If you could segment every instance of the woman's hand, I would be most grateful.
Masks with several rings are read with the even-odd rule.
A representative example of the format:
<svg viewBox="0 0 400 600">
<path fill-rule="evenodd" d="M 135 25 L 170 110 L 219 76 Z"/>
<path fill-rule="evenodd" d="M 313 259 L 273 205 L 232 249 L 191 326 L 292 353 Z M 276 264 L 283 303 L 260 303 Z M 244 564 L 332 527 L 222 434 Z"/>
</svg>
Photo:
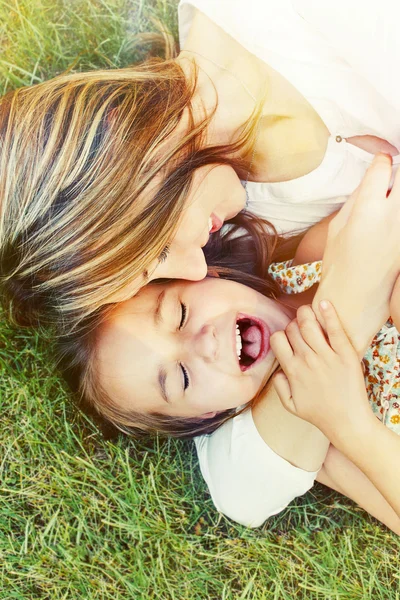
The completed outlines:
<svg viewBox="0 0 400 600">
<path fill-rule="evenodd" d="M 373 416 L 369 405 L 360 361 L 345 332 L 332 305 L 325 302 L 327 308 L 321 310 L 327 331 L 328 342 L 310 306 L 301 306 L 297 312 L 297 318 L 288 325 L 286 332 L 280 331 L 271 336 L 271 347 L 283 370 L 274 376 L 273 384 L 282 403 L 287 410 L 316 426 L 335 444 L 337 435 L 353 434 L 362 423 L 369 424 Z"/>
<path fill-rule="evenodd" d="M 359 187 L 330 224 L 327 242 L 323 258 L 323 266 L 322 279 L 313 302 L 313 308 L 320 323 L 325 325 L 319 309 L 320 299 L 327 298 L 334 304 L 345 329 L 361 359 L 372 338 L 389 317 L 389 302 L 393 287 L 400 270 L 400 171 L 398 172 L 391 192 L 387 194 L 392 175 L 391 158 L 381 154 L 376 156 Z"/>
</svg>

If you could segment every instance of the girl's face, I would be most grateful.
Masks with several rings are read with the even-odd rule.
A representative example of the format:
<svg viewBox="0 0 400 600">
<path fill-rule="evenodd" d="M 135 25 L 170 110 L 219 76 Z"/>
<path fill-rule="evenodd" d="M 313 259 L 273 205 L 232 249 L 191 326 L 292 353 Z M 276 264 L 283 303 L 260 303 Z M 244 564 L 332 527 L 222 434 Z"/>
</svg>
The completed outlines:
<svg viewBox="0 0 400 600">
<path fill-rule="evenodd" d="M 213 278 L 207 278 L 200 282 L 177 281 L 169 284 L 153 284 L 143 288 L 137 296 L 117 306 L 110 318 L 100 331 L 97 345 L 96 368 L 99 382 L 117 405 L 142 413 L 159 413 L 171 416 L 190 417 L 210 417 L 221 411 L 242 405 L 253 398 L 274 368 L 274 358 L 269 341 L 271 333 L 285 328 L 291 317 L 289 311 L 276 302 L 241 284 Z"/>
<path fill-rule="evenodd" d="M 171 279 L 184 279 L 194 281 L 202 280 L 207 275 L 207 265 L 202 248 L 207 244 L 210 234 L 219 230 L 224 222 L 234 217 L 244 208 L 246 200 L 246 193 L 236 173 L 232 167 L 224 165 L 202 167 L 195 172 L 190 192 L 176 233 L 169 245 L 168 250 L 159 261 L 155 261 L 148 269 L 149 281 L 162 278 Z M 121 292 L 110 298 L 108 302 L 122 302 L 133 296 L 147 282 L 142 277 L 140 281 L 134 281 Z M 158 183 L 154 181 L 154 186 L 146 191 L 151 196 L 157 188 Z"/>
</svg>

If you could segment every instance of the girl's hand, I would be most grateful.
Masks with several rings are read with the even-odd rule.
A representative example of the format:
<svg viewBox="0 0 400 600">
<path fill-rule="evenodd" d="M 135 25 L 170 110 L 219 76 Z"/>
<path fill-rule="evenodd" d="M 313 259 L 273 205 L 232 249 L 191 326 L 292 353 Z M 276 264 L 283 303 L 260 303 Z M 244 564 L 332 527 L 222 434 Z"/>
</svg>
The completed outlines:
<svg viewBox="0 0 400 600">
<path fill-rule="evenodd" d="M 362 370 L 359 359 L 344 330 L 332 305 L 328 302 L 321 302 L 321 310 L 325 323 L 329 344 L 310 306 L 303 306 L 298 309 L 297 318 L 288 325 L 286 332 L 280 331 L 271 336 L 271 347 L 283 370 L 277 373 L 273 379 L 273 384 L 282 403 L 287 410 L 319 428 L 334 444 L 338 435 L 354 435 L 364 425 L 368 426 L 373 416 L 369 406 Z"/>
<path fill-rule="evenodd" d="M 273 379 L 273 384 L 282 403 L 288 410 L 312 423 L 322 431 L 338 450 L 365 475 L 394 511 L 391 518 L 398 530 L 400 519 L 400 478 L 393 476 L 398 470 L 398 459 L 400 451 L 400 437 L 375 418 L 369 406 L 360 365 L 357 356 L 344 331 L 333 307 L 329 302 L 326 308 L 321 307 L 330 345 L 326 341 L 311 309 L 305 306 L 298 310 L 298 318 L 288 326 L 287 333 L 277 332 L 271 336 L 271 346 L 287 376 L 278 373 Z"/>
<path fill-rule="evenodd" d="M 397 173 L 392 190 L 388 193 L 392 175 L 391 158 L 381 154 L 376 156 L 360 185 L 335 218 L 330 222 L 327 242 L 323 258 L 323 266 L 322 279 L 313 302 L 313 308 L 320 322 L 324 327 L 324 321 L 319 309 L 319 303 L 322 298 L 327 298 L 334 304 L 346 331 L 361 359 L 373 336 L 382 326 L 389 316 L 389 302 L 393 287 L 400 270 L 400 246 L 399 242 L 400 220 L 400 171 Z"/>
</svg>

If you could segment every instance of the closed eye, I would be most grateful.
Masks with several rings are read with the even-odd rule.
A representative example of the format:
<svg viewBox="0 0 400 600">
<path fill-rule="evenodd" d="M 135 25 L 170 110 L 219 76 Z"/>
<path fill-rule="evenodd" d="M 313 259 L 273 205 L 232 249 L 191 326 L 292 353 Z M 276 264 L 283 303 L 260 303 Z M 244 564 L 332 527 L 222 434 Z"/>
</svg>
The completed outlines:
<svg viewBox="0 0 400 600">
<path fill-rule="evenodd" d="M 187 308 L 185 304 L 181 302 L 181 321 L 180 319 L 179 329 L 182 329 L 184 326 L 186 322 L 187 312 Z"/>
<path fill-rule="evenodd" d="M 183 377 L 183 381 L 184 385 L 183 386 L 184 392 L 189 386 L 189 377 L 187 371 L 183 365 L 181 363 L 180 366 L 182 373 Z"/>
<path fill-rule="evenodd" d="M 170 251 L 170 247 L 167 245 L 162 251 L 159 257 L 158 256 L 158 260 L 160 264 L 166 261 L 168 257 Z"/>
</svg>

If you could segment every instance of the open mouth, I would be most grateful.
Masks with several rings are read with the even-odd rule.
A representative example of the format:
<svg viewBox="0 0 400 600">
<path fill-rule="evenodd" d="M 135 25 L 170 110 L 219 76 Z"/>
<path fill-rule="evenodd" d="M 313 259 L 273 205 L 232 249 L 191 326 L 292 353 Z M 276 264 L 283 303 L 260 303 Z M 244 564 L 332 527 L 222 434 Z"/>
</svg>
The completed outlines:
<svg viewBox="0 0 400 600">
<path fill-rule="evenodd" d="M 265 357 L 269 349 L 269 329 L 263 321 L 243 315 L 238 315 L 236 321 L 236 351 L 241 371 L 246 371 L 253 367 Z"/>
</svg>

